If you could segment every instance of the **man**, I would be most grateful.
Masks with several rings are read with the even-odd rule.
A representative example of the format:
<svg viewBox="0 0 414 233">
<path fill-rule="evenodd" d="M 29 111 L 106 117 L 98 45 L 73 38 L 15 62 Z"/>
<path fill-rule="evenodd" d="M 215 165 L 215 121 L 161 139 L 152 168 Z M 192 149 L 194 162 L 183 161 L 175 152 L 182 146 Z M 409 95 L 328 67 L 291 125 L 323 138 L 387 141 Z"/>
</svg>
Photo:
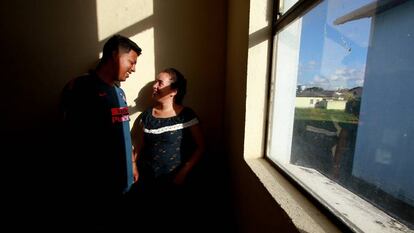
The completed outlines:
<svg viewBox="0 0 414 233">
<path fill-rule="evenodd" d="M 119 86 L 119 82 L 124 82 L 135 69 L 137 59 L 141 52 L 141 48 L 134 42 L 127 38 L 120 35 L 114 35 L 104 44 L 103 55 L 96 69 L 84 75 L 70 81 L 63 90 L 62 101 L 65 136 L 65 166 L 64 173 L 67 195 L 70 194 L 69 199 L 77 204 L 69 207 L 76 213 L 72 216 L 76 223 L 93 225 L 94 229 L 98 225 L 105 224 L 114 217 L 120 214 L 116 212 L 123 210 L 117 208 L 123 196 L 138 177 L 135 164 L 132 160 L 132 147 L 130 135 L 128 108 L 124 92 Z"/>
</svg>

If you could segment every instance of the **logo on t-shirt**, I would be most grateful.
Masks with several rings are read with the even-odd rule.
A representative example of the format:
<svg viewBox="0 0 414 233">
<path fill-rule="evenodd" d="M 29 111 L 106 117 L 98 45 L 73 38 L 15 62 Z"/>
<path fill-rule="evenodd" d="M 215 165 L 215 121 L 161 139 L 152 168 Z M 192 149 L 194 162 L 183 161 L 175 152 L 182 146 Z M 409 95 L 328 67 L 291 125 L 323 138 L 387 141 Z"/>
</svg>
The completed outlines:
<svg viewBox="0 0 414 233">
<path fill-rule="evenodd" d="M 121 98 L 123 99 L 125 103 L 127 102 L 126 98 L 123 93 L 120 93 Z"/>
<path fill-rule="evenodd" d="M 128 107 L 120 107 L 116 108 L 112 108 L 111 110 L 112 116 L 112 123 L 122 122 L 127 121 L 129 120 L 129 116 Z"/>
<path fill-rule="evenodd" d="M 97 94 L 101 97 L 107 96 L 107 93 L 105 92 L 100 92 Z"/>
</svg>

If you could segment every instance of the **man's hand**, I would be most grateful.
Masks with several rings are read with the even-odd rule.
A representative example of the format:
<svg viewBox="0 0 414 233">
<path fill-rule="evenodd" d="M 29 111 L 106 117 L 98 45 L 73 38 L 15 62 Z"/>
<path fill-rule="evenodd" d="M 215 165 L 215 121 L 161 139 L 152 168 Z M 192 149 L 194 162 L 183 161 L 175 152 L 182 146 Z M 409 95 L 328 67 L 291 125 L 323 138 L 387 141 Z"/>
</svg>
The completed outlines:
<svg viewBox="0 0 414 233">
<path fill-rule="evenodd" d="M 134 182 L 137 182 L 139 177 L 139 173 L 135 162 L 134 161 L 132 167 L 133 165 L 133 172 Z"/>
</svg>

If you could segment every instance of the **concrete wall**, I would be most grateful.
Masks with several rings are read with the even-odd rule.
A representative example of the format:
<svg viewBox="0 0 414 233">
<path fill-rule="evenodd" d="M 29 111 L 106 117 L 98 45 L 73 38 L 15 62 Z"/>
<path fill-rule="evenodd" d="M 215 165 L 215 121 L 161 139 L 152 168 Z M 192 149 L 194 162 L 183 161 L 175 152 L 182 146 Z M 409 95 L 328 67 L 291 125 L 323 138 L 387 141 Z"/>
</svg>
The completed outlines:
<svg viewBox="0 0 414 233">
<path fill-rule="evenodd" d="M 267 94 L 270 72 L 275 73 L 275 69 L 270 70 L 272 53 L 271 48 L 273 37 L 271 33 L 272 10 L 274 1 L 268 0 L 230 0 L 228 6 L 227 68 L 225 106 L 225 128 L 227 151 L 229 157 L 231 186 L 237 232 L 331 232 L 340 232 L 330 220 L 310 201 L 264 158 L 266 153 L 266 140 L 267 116 L 266 106 L 269 98 Z M 274 96 L 274 101 L 286 101 L 286 95 Z M 282 125 L 286 124 L 286 121 L 278 119 L 277 124 Z M 289 63 L 289 58 L 281 56 L 284 62 Z M 292 104 L 295 98 L 295 89 L 291 89 L 293 94 Z M 291 87 L 296 88 L 296 84 Z"/>
<path fill-rule="evenodd" d="M 331 110 L 345 110 L 347 101 L 335 100 L 328 100 L 326 103 L 326 109 Z"/>
<path fill-rule="evenodd" d="M 116 32 L 132 38 L 144 51 L 138 59 L 136 71 L 122 86 L 125 90 L 132 115 L 132 122 L 150 102 L 150 82 L 155 78 L 155 74 L 165 67 L 176 67 L 188 78 L 188 92 L 184 104 L 193 108 L 199 116 L 206 136 L 208 153 L 211 161 L 221 158 L 224 150 L 223 137 L 223 122 L 225 73 L 226 69 L 226 40 L 227 2 L 220 0 L 176 0 L 172 1 L 158 0 L 127 0 L 113 1 L 109 0 L 89 1 L 78 0 L 64 1 L 13 0 L 0 2 L 0 42 L 1 58 L 0 67 L 3 84 L 1 93 L 2 105 L 1 136 L 5 139 L 1 153 L 7 160 L 3 164 L 10 168 L 6 172 L 11 197 L 26 205 L 46 205 L 49 199 L 53 197 L 55 187 L 65 184 L 59 184 L 59 166 L 66 161 L 60 156 L 58 124 L 59 120 L 58 105 L 60 92 L 67 81 L 85 72 L 98 62 L 101 49 L 107 38 Z M 17 205 L 12 207 L 17 215 L 36 216 L 33 212 L 36 208 L 25 208 L 20 212 Z M 211 167 L 212 171 L 217 171 L 216 167 Z M 211 162 L 212 166 L 219 163 Z"/>
<path fill-rule="evenodd" d="M 147 86 L 161 69 L 172 66 L 181 70 L 188 79 L 188 95 L 184 103 L 194 108 L 202 120 L 211 145 L 222 145 L 221 130 L 224 92 L 226 24 L 226 1 L 201 1 L 179 0 L 173 1 L 151 0 L 124 0 L 116 3 L 108 0 L 96 1 L 21 1 L 1 1 L 2 33 L 1 41 L 2 51 L 2 77 L 7 83 L 8 88 L 2 91 L 2 97 L 9 99 L 5 104 L 6 113 L 2 122 L 2 132 L 13 136 L 13 141 L 24 141 L 22 135 L 34 131 L 49 131 L 57 120 L 57 105 L 60 92 L 64 84 L 70 79 L 94 67 L 98 60 L 101 49 L 107 38 L 114 33 L 120 33 L 133 39 L 143 50 L 143 54 L 138 58 L 137 71 L 122 86 L 126 91 L 128 102 L 131 108 L 132 120 L 149 104 L 150 95 Z"/>
<path fill-rule="evenodd" d="M 264 150 L 264 119 L 266 115 L 264 105 L 266 97 L 265 87 L 267 82 L 270 38 L 272 1 L 266 1 L 230 0 L 228 6 L 227 68 L 225 106 L 225 127 L 227 151 L 230 163 L 232 196 L 238 232 L 297 232 L 295 227 L 276 201 L 272 197 L 255 174 L 247 164 L 245 159 L 262 157 Z"/>
<path fill-rule="evenodd" d="M 24 219 L 38 219 L 31 226 L 50 224 L 51 220 L 38 213 L 39 208 L 44 210 L 47 217 L 51 217 L 60 206 L 48 209 L 49 200 L 54 197 L 56 187 L 63 184 L 59 183 L 59 166 L 66 160 L 60 156 L 58 144 L 58 102 L 61 89 L 68 80 L 92 68 L 98 60 L 100 51 L 105 41 L 111 34 L 120 33 L 136 41 L 143 49 L 143 54 L 138 60 L 136 73 L 122 86 L 126 91 L 133 121 L 148 104 L 149 83 L 159 70 L 167 66 L 173 66 L 181 70 L 189 80 L 189 92 L 184 104 L 194 108 L 201 118 L 211 160 L 204 176 L 219 184 L 226 173 L 218 169 L 229 165 L 231 196 L 235 218 L 224 221 L 236 221 L 237 232 L 298 232 L 291 221 L 246 162 L 246 160 L 263 157 L 264 144 L 266 90 L 270 52 L 270 32 L 272 0 L 201 0 L 197 1 L 187 0 L 168 1 L 164 0 L 85 1 L 81 0 L 59 1 L 14 0 L 0 2 L 0 29 L 1 69 L 3 82 L 1 131 L 4 145 L 1 157 L 11 159 L 4 162 L 10 169 L 5 170 L 7 179 L 6 197 L 17 201 L 11 203 L 10 208 L 5 208 L 9 218 Z M 226 195 L 227 187 L 212 186 L 215 195 Z"/>
<path fill-rule="evenodd" d="M 313 97 L 296 97 L 295 100 L 295 107 L 300 108 L 315 108 L 316 103 L 323 100 L 323 98 Z M 310 103 L 312 99 L 312 104 Z"/>
</svg>

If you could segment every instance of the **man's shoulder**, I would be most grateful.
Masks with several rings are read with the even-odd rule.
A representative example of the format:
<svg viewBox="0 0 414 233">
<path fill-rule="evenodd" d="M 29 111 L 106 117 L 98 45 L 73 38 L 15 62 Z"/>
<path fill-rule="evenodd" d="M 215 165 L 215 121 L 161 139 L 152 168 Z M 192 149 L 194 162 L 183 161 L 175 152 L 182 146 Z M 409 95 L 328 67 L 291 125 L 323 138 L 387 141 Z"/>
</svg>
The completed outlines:
<svg viewBox="0 0 414 233">
<path fill-rule="evenodd" d="M 94 81 L 94 75 L 91 73 L 86 73 L 72 79 L 66 84 L 64 89 L 67 91 L 74 91 L 80 89 L 85 88 L 89 86 L 93 85 Z"/>
</svg>

